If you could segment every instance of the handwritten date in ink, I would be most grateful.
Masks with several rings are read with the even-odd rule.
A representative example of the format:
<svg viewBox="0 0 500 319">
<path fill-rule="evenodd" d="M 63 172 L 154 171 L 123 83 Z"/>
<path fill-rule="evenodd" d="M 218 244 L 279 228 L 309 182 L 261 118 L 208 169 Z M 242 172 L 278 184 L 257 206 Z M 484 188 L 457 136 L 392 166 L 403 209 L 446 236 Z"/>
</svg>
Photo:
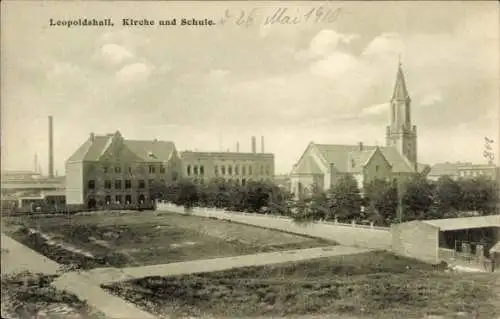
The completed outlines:
<svg viewBox="0 0 500 319">
<path fill-rule="evenodd" d="M 338 20 L 342 9 L 340 8 L 333 9 L 320 6 L 305 10 L 297 10 L 293 11 L 284 7 L 275 9 L 272 14 L 264 16 L 259 19 L 258 10 L 254 9 L 248 11 L 244 10 L 239 10 L 233 11 L 229 9 L 225 11 L 224 16 L 220 21 L 222 25 L 231 23 L 238 26 L 247 27 L 258 24 L 269 25 L 294 25 L 308 23 L 313 23 L 317 24 L 324 23 L 332 23 Z"/>
</svg>

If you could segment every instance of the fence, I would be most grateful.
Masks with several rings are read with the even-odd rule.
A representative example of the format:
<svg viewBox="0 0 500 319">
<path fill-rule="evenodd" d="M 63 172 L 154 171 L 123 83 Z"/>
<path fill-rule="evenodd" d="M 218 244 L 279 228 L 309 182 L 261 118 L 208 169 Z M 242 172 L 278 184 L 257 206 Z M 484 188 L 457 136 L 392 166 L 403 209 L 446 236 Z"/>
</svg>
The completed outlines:
<svg viewBox="0 0 500 319">
<path fill-rule="evenodd" d="M 484 256 L 479 255 L 471 253 L 467 251 L 458 251 L 454 249 L 439 248 L 438 252 L 439 256 L 439 259 L 453 265 L 463 265 L 484 270 L 485 271 L 493 271 L 494 264 L 492 260 Z"/>
<path fill-rule="evenodd" d="M 202 217 L 215 218 L 223 220 L 228 220 L 245 224 L 284 231 L 314 237 L 335 241 L 343 245 L 356 246 L 377 249 L 390 249 L 391 245 L 391 235 L 390 228 L 371 225 L 360 225 L 355 222 L 347 224 L 322 221 L 318 221 L 307 223 L 297 223 L 292 218 L 278 215 L 249 213 L 228 211 L 214 208 L 202 208 L 194 207 L 188 210 L 181 206 L 178 206 L 167 203 L 157 203 L 157 211 L 166 211 L 183 214 L 189 214 Z"/>
</svg>

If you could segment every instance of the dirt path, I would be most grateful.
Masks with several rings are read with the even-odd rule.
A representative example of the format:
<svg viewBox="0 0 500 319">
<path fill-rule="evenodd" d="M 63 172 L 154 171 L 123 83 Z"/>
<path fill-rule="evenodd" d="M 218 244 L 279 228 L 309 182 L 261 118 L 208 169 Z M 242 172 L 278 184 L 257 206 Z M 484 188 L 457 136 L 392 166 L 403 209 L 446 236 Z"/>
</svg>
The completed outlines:
<svg viewBox="0 0 500 319">
<path fill-rule="evenodd" d="M 219 271 L 228 269 L 252 266 L 259 266 L 289 262 L 309 260 L 318 258 L 363 253 L 371 251 L 370 249 L 366 249 L 342 246 L 330 246 L 325 247 L 265 253 L 223 258 L 210 259 L 148 266 L 123 268 L 119 269 L 115 268 L 99 268 L 91 270 L 85 273 L 98 283 L 109 283 L 126 280 L 135 279 L 151 276 L 166 276 L 181 275 L 195 273 Z"/>
<path fill-rule="evenodd" d="M 49 275 L 53 275 L 57 274 L 60 266 L 59 264 L 52 260 L 23 245 L 2 233 L 1 236 L 1 246 L 2 250 L 1 259 L 1 273 L 2 275 L 15 273 L 24 271 L 28 271 L 34 273 L 41 273 Z"/>
</svg>

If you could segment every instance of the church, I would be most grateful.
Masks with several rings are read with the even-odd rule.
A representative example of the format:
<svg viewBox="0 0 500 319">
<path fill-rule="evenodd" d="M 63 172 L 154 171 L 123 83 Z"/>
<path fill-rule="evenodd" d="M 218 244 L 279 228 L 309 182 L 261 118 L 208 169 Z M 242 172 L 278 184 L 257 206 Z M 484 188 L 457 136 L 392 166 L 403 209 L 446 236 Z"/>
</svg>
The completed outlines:
<svg viewBox="0 0 500 319">
<path fill-rule="evenodd" d="M 401 63 L 399 63 L 393 94 L 390 103 L 390 122 L 386 129 L 386 146 L 377 146 L 365 145 L 361 142 L 357 145 L 322 144 L 310 143 L 294 166 L 290 175 L 291 191 L 296 198 L 309 194 L 314 189 L 330 190 L 343 175 L 351 174 L 356 180 L 361 191 L 365 183 L 378 179 L 401 181 L 417 174 L 428 174 L 430 167 L 419 163 L 417 155 L 417 127 L 411 123 L 411 100 L 407 88 Z"/>
</svg>

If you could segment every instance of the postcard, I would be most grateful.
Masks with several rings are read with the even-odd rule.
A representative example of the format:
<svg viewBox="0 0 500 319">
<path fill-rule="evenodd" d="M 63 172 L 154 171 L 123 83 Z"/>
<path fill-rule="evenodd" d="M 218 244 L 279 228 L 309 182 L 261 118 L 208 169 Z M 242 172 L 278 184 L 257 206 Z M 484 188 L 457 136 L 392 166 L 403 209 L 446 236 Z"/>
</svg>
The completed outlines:
<svg viewBox="0 0 500 319">
<path fill-rule="evenodd" d="M 491 1 L 458 2 L 322 1 L 3 1 L 1 7 L 1 102 L 2 318 L 306 318 L 495 318 L 500 316 L 500 161 L 499 105 L 500 101 L 499 3 Z"/>
</svg>

